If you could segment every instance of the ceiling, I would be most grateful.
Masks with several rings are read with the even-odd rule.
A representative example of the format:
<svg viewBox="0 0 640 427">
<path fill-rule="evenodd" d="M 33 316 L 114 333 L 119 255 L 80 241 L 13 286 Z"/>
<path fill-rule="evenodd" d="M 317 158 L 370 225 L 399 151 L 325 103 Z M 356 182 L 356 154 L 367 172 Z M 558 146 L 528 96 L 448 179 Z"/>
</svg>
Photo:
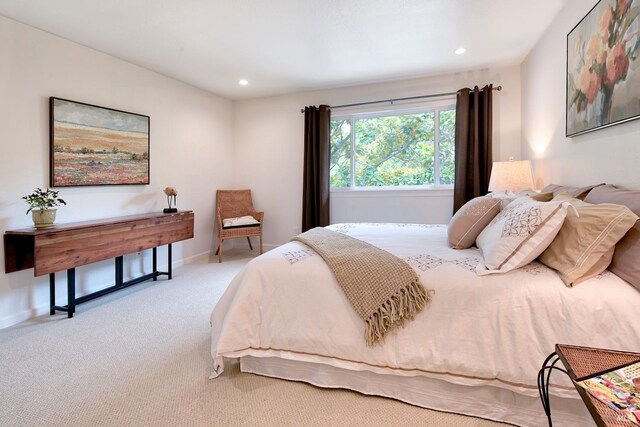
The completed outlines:
<svg viewBox="0 0 640 427">
<path fill-rule="evenodd" d="M 244 99 L 300 91 L 453 72 L 521 61 L 568 0 L 205 0 L 0 0 L 0 14 L 231 99 Z M 468 50 L 464 55 L 455 55 L 453 50 L 462 46 Z M 247 79 L 250 83 L 244 87 L 238 84 L 239 79 Z"/>
</svg>

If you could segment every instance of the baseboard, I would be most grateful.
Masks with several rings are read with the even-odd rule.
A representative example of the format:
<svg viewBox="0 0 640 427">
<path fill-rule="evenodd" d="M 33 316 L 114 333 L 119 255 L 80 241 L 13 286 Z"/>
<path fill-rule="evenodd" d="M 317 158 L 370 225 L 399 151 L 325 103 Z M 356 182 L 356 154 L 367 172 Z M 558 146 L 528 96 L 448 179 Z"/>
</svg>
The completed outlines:
<svg viewBox="0 0 640 427">
<path fill-rule="evenodd" d="M 0 319 L 0 329 L 3 329 L 33 318 L 49 313 L 50 308 L 48 304 L 43 304 L 7 316 Z M 197 254 L 172 262 L 172 267 L 176 268 L 203 260 L 208 260 L 211 255 L 212 251 L 206 251 L 201 253 Z M 88 294 L 113 285 L 113 282 L 93 286 L 89 289 L 85 289 L 76 293 L 78 297 Z M 158 264 L 158 271 L 166 271 L 168 266 L 166 262 L 163 264 Z"/>
<path fill-rule="evenodd" d="M 204 260 L 208 260 L 211 255 L 212 251 L 210 250 L 197 254 L 172 262 L 172 267 L 175 268 L 194 263 L 200 261 Z M 159 264 L 158 269 L 161 270 L 167 270 L 167 263 L 163 264 Z"/>
<path fill-rule="evenodd" d="M 0 319 L 0 329 L 3 329 L 9 327 L 45 313 L 48 312 L 48 305 L 47 310 L 41 313 L 38 312 L 43 309 L 40 307 L 34 308 L 32 309 L 24 310 L 18 313 L 13 314 Z"/>
</svg>

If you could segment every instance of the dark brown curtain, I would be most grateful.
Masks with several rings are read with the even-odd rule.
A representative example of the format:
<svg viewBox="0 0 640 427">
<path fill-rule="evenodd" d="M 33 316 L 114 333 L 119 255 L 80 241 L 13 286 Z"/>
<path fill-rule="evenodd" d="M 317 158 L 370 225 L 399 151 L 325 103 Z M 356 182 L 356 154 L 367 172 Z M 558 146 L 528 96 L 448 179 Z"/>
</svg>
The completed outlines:
<svg viewBox="0 0 640 427">
<path fill-rule="evenodd" d="M 487 194 L 492 164 L 492 84 L 480 89 L 476 86 L 473 90 L 466 88 L 457 91 L 455 141 L 455 173 L 454 196 L 454 213 L 468 201 L 475 197 Z"/>
<path fill-rule="evenodd" d="M 302 227 L 302 233 L 314 227 L 329 225 L 330 193 L 330 107 L 325 104 L 319 107 L 311 106 L 305 108 L 304 153 L 303 196 Z"/>
</svg>

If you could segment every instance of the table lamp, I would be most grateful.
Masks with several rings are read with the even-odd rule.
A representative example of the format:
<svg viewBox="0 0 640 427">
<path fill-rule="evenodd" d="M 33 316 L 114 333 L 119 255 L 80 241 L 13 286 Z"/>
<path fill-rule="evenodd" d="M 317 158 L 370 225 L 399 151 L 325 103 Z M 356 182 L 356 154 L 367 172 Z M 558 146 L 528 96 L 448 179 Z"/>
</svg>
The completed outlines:
<svg viewBox="0 0 640 427">
<path fill-rule="evenodd" d="M 511 160 L 500 162 L 493 162 L 488 191 L 516 191 L 534 189 L 531 160 L 524 160 L 518 161 Z"/>
</svg>

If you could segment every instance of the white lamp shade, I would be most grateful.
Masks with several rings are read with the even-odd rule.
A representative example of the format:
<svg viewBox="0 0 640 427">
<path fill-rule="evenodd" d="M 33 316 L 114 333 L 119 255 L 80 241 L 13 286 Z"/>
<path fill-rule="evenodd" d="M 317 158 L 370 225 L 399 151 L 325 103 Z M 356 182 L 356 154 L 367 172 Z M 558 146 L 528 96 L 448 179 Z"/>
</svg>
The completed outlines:
<svg viewBox="0 0 640 427">
<path fill-rule="evenodd" d="M 529 160 L 518 161 L 493 162 L 488 191 L 516 191 L 534 189 L 531 161 Z"/>
</svg>

